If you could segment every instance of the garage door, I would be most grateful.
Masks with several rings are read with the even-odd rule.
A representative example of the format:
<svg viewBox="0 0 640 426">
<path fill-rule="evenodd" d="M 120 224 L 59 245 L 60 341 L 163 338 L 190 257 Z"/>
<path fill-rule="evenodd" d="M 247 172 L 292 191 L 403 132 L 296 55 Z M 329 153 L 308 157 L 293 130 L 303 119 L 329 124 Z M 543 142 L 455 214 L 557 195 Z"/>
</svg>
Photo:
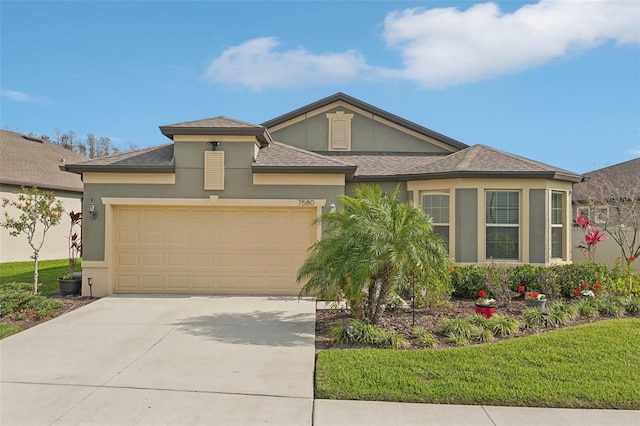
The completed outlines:
<svg viewBox="0 0 640 426">
<path fill-rule="evenodd" d="M 305 259 L 307 250 L 316 240 L 316 228 L 310 224 L 316 216 L 316 208 L 266 207 L 167 207 L 121 206 L 115 208 L 115 293 L 175 293 L 283 295 L 298 295 L 299 289 L 295 281 L 297 271 Z"/>
</svg>

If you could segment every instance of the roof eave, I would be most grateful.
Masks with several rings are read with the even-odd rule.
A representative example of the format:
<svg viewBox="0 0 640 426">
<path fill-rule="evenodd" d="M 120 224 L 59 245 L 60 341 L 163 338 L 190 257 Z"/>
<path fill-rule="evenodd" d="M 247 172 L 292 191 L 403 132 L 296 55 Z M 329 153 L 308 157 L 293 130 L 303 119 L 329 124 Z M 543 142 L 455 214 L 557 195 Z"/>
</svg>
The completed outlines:
<svg viewBox="0 0 640 426">
<path fill-rule="evenodd" d="M 8 179 L 0 179 L 0 184 L 11 185 L 22 187 L 35 187 L 43 189 L 58 190 L 67 191 L 72 192 L 83 193 L 83 183 L 79 186 L 74 186 L 58 184 L 43 184 L 42 182 L 20 181 Z"/>
<path fill-rule="evenodd" d="M 263 166 L 254 164 L 252 167 L 252 173 L 269 173 L 314 174 L 344 174 L 347 178 L 351 178 L 355 172 L 357 168 L 356 166 Z"/>
<path fill-rule="evenodd" d="M 575 183 L 580 182 L 583 177 L 576 175 L 565 174 L 554 172 L 501 172 L 497 171 L 491 172 L 481 172 L 475 171 L 471 172 L 457 171 L 449 171 L 445 172 L 424 173 L 410 174 L 380 175 L 353 176 L 353 181 L 401 181 L 424 180 L 452 179 L 455 178 L 485 178 L 544 179 L 567 181 Z"/>
<path fill-rule="evenodd" d="M 166 126 L 160 126 L 160 129 L 163 135 L 173 140 L 173 136 L 178 135 L 210 135 L 214 136 L 219 135 L 244 135 L 255 136 L 257 140 L 261 143 L 261 146 L 265 147 L 272 143 L 273 141 L 267 129 L 263 127 L 250 128 L 244 127 L 188 127 Z"/>
<path fill-rule="evenodd" d="M 66 165 L 60 166 L 61 170 L 79 174 L 87 172 L 121 173 L 175 173 L 175 164 L 169 165 L 76 165 L 70 164 L 72 165 Z"/>
</svg>

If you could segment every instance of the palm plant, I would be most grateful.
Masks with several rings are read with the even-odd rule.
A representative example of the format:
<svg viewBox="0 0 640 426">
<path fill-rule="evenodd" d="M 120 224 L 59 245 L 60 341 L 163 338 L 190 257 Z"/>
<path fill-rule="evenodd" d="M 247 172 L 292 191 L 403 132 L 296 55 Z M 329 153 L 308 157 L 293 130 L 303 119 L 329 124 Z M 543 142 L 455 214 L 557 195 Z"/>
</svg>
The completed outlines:
<svg viewBox="0 0 640 426">
<path fill-rule="evenodd" d="M 372 324 L 377 324 L 384 309 L 387 297 L 409 280 L 409 276 L 417 284 L 424 285 L 430 292 L 429 281 L 449 281 L 448 267 L 450 262 L 445 244 L 432 230 L 431 219 L 413 205 L 399 202 L 398 187 L 389 193 L 384 193 L 378 185 L 358 185 L 355 190 L 355 197 L 343 196 L 338 197 L 344 209 L 327 213 L 318 219 L 324 226 L 324 237 L 311 248 L 309 255 L 298 272 L 297 282 L 307 281 L 301 291 L 301 295 L 313 293 L 326 300 L 346 299 L 356 316 Z"/>
</svg>

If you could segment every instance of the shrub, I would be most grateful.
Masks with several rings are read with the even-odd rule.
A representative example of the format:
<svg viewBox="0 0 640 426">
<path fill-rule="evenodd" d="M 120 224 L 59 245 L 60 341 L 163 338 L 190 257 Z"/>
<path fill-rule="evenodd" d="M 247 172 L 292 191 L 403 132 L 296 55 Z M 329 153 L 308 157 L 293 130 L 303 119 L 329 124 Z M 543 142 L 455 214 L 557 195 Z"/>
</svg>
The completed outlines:
<svg viewBox="0 0 640 426">
<path fill-rule="evenodd" d="M 556 301 L 549 305 L 548 309 L 547 323 L 551 325 L 560 326 L 564 325 L 574 317 L 575 313 L 575 309 L 568 307 L 570 306 L 561 301 Z"/>
<path fill-rule="evenodd" d="M 624 300 L 618 297 L 612 296 L 607 296 L 597 299 L 595 304 L 596 308 L 601 315 L 619 317 L 624 316 L 625 312 L 625 307 Z"/>
<path fill-rule="evenodd" d="M 404 307 L 404 300 L 398 295 L 394 293 L 389 298 L 386 304 L 386 310 L 392 312 L 396 312 L 400 310 Z"/>
<path fill-rule="evenodd" d="M 334 339 L 340 343 L 344 344 L 353 343 L 357 343 L 377 346 L 385 348 L 391 348 L 400 349 L 408 347 L 408 343 L 405 337 L 395 332 L 380 329 L 358 320 L 350 319 L 343 323 L 335 326 L 331 330 L 331 334 Z"/>
<path fill-rule="evenodd" d="M 484 285 L 484 275 L 482 267 L 475 265 L 456 265 L 451 273 L 451 282 L 453 286 L 453 296 L 459 298 L 474 299 L 480 289 L 482 289 Z"/>
<path fill-rule="evenodd" d="M 582 283 L 606 283 L 609 279 L 609 271 L 606 265 L 597 263 L 586 262 L 584 263 L 578 263 L 559 265 L 555 265 L 550 268 L 556 273 L 556 282 L 558 285 L 561 297 L 570 298 L 573 290 L 580 287 Z"/>
<path fill-rule="evenodd" d="M 502 337 L 509 336 L 513 335 L 519 332 L 520 328 L 520 324 L 518 320 L 514 318 L 508 316 L 500 315 L 493 315 L 488 321 L 488 328 L 492 331 L 494 335 L 498 335 Z"/>
<path fill-rule="evenodd" d="M 541 269 L 549 269 L 544 267 L 531 265 L 532 264 L 522 264 L 509 268 L 509 280 L 511 284 L 511 290 L 515 292 L 520 285 L 533 290 L 534 291 L 542 290 L 538 286 L 538 274 Z"/>
<path fill-rule="evenodd" d="M 469 339 L 478 334 L 479 334 L 479 327 L 472 323 L 468 318 L 462 317 L 458 317 L 454 318 L 445 318 L 440 321 L 437 326 L 438 332 L 448 337 L 453 336 L 459 336 L 465 339 Z"/>
<path fill-rule="evenodd" d="M 594 299 L 581 298 L 576 302 L 574 302 L 577 313 L 580 317 L 585 318 L 593 318 L 599 316 L 599 313 Z"/>
<path fill-rule="evenodd" d="M 491 342 L 491 341 L 495 340 L 493 332 L 489 329 L 481 328 L 479 328 L 477 334 L 476 333 L 473 337 L 473 341 L 474 340 L 481 343 Z"/>
<path fill-rule="evenodd" d="M 640 314 L 640 299 L 628 298 L 630 299 L 626 299 L 625 304 L 624 302 L 625 311 L 627 315 L 634 316 Z"/>
<path fill-rule="evenodd" d="M 640 297 L 640 274 L 635 272 L 631 263 L 625 267 L 623 267 L 619 258 L 618 257 L 615 264 L 611 269 L 609 273 L 609 279 L 607 289 L 611 292 L 617 295 Z"/>
<path fill-rule="evenodd" d="M 409 347 L 409 343 L 406 338 L 402 335 L 398 333 L 387 330 L 377 329 L 375 334 L 375 338 L 374 345 L 383 348 L 401 349 L 405 349 Z"/>
<path fill-rule="evenodd" d="M 546 295 L 547 299 L 551 301 L 558 300 L 561 296 L 561 287 L 558 281 L 557 274 L 555 270 L 549 267 L 539 267 L 537 271 L 536 278 L 537 289 L 542 293 Z"/>
<path fill-rule="evenodd" d="M 507 307 L 511 306 L 512 291 L 510 290 L 509 277 L 509 267 L 498 264 L 491 264 L 491 265 L 484 267 L 484 282 L 486 287 L 496 300 L 498 306 Z"/>
<path fill-rule="evenodd" d="M 4 316 L 12 313 L 16 319 L 23 319 L 30 315 L 34 315 L 38 318 L 46 318 L 52 316 L 65 305 L 60 301 L 33 294 L 32 285 L 27 283 L 3 283 L 0 287 L 0 315 Z"/>
<path fill-rule="evenodd" d="M 412 331 L 412 335 L 416 338 L 422 347 L 430 348 L 434 348 L 438 346 L 438 341 L 436 337 L 432 333 L 427 330 L 423 328 L 414 328 Z"/>
<path fill-rule="evenodd" d="M 524 311 L 522 315 L 523 315 L 524 326 L 527 328 L 537 328 L 541 327 L 546 326 L 546 318 L 545 314 L 541 311 L 537 309 L 533 308 L 529 308 Z"/>
<path fill-rule="evenodd" d="M 452 344 L 456 346 L 464 346 L 468 344 L 469 343 L 468 339 L 460 335 L 459 335 L 451 333 L 446 335 L 447 341 Z"/>
</svg>

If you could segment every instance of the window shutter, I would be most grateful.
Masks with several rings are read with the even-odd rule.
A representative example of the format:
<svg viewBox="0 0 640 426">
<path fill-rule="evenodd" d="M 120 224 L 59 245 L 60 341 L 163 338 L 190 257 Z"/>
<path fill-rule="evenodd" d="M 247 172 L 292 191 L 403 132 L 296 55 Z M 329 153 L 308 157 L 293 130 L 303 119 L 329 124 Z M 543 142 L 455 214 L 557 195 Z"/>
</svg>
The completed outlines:
<svg viewBox="0 0 640 426">
<path fill-rule="evenodd" d="M 205 151 L 204 178 L 204 190 L 224 190 L 224 151 Z"/>
</svg>

